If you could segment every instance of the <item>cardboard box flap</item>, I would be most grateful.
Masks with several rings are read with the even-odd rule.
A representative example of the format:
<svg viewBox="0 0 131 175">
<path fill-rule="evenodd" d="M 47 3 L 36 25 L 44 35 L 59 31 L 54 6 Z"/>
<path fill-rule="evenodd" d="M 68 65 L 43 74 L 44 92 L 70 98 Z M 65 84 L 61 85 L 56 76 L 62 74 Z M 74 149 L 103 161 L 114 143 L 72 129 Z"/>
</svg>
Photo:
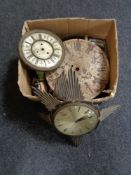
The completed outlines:
<svg viewBox="0 0 131 175">
<path fill-rule="evenodd" d="M 119 65 L 118 54 L 118 41 L 117 34 L 116 23 L 115 21 L 113 22 L 107 37 L 106 39 L 107 43 L 108 53 L 108 57 L 112 59 L 109 59 L 110 63 L 110 78 L 109 89 L 111 89 L 112 90 L 111 95 L 114 96 L 116 92 L 118 80 L 119 73 L 118 70 Z"/>
</svg>

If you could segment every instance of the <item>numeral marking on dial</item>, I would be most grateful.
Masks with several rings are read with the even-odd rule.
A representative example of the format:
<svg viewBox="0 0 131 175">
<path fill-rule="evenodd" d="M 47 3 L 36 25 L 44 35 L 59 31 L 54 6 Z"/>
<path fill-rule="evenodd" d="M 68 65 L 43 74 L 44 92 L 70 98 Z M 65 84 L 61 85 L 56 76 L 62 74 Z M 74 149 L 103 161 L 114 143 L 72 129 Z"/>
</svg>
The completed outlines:
<svg viewBox="0 0 131 175">
<path fill-rule="evenodd" d="M 55 48 L 55 50 L 60 50 L 60 48 Z"/>
<path fill-rule="evenodd" d="M 36 58 L 35 64 L 37 65 L 39 60 L 37 59 Z"/>
<path fill-rule="evenodd" d="M 83 130 L 79 129 L 79 132 L 82 133 L 82 131 Z"/>
<path fill-rule="evenodd" d="M 32 54 L 28 56 L 28 57 L 26 58 L 30 60 L 33 56 Z"/>
<path fill-rule="evenodd" d="M 47 61 L 50 65 L 50 60 L 48 60 Z"/>
<path fill-rule="evenodd" d="M 85 111 L 84 114 L 87 114 L 89 111 L 89 109 Z"/>
<path fill-rule="evenodd" d="M 64 131 L 65 133 L 67 130 L 67 128 L 65 128 Z"/>
<path fill-rule="evenodd" d="M 90 129 L 87 125 L 85 128 L 89 130 Z"/>
<path fill-rule="evenodd" d="M 33 40 L 34 42 L 35 40 L 35 39 L 32 35 L 31 37 Z"/>
<path fill-rule="evenodd" d="M 28 44 L 31 45 L 31 43 L 27 41 L 24 42 Z"/>
<path fill-rule="evenodd" d="M 33 63 L 36 59 L 34 56 L 32 59 L 32 61 Z"/>
<path fill-rule="evenodd" d="M 50 42 L 52 43 L 53 39 L 51 37 L 49 41 Z"/>
<path fill-rule="evenodd" d="M 51 44 L 53 45 L 58 42 L 56 41 L 55 41 Z"/>
<path fill-rule="evenodd" d="M 63 116 L 66 116 L 66 114 L 62 112 L 59 113 Z"/>
<path fill-rule="evenodd" d="M 39 70 L 38 68 L 45 70 L 49 69 L 49 70 L 53 68 L 59 64 L 60 59 L 63 59 L 62 54 L 62 48 L 63 44 L 56 39 L 58 38 L 54 36 L 47 32 L 37 31 L 39 32 L 31 32 L 28 36 L 24 36 L 23 39 L 22 41 L 21 39 L 20 48 L 18 49 L 22 49 L 19 51 L 23 50 L 20 53 L 23 60 L 26 64 L 35 69 L 35 68 Z"/>
<path fill-rule="evenodd" d="M 59 126 L 63 126 L 63 124 L 59 124 L 58 126 L 61 127 Z"/>
<path fill-rule="evenodd" d="M 42 41 L 42 36 L 40 32 L 39 36 L 39 40 L 40 38 Z"/>
<path fill-rule="evenodd" d="M 46 68 L 46 61 L 44 59 L 45 66 Z"/>
<path fill-rule="evenodd" d="M 59 55 L 54 53 L 53 56 L 58 57 L 59 57 Z"/>
<path fill-rule="evenodd" d="M 79 112 L 81 108 L 79 106 L 78 108 L 78 112 Z"/>
<path fill-rule="evenodd" d="M 68 109 L 70 113 L 72 112 L 72 108 L 70 106 Z"/>
<path fill-rule="evenodd" d="M 51 60 L 54 64 L 55 62 L 53 58 L 52 57 Z"/>
</svg>

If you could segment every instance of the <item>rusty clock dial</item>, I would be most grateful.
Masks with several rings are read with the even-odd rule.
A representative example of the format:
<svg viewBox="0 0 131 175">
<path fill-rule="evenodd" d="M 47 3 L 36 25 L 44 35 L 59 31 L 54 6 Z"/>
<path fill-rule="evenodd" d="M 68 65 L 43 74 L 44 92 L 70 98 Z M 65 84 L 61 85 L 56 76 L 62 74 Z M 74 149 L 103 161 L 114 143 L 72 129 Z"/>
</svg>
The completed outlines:
<svg viewBox="0 0 131 175">
<path fill-rule="evenodd" d="M 57 69 L 50 72 L 47 72 L 46 77 L 48 83 L 51 89 L 54 90 L 55 86 L 54 86 L 57 80 L 60 76 L 63 71 L 67 72 L 68 74 L 68 69 L 71 67 L 76 72 L 83 95 L 85 100 L 89 101 L 94 98 L 101 93 L 101 92 L 106 86 L 108 82 L 109 76 L 109 64 L 108 59 L 106 55 L 102 49 L 93 43 L 89 41 L 81 39 L 70 39 L 72 40 L 68 40 L 64 41 L 65 49 L 65 57 L 63 62 Z"/>
</svg>

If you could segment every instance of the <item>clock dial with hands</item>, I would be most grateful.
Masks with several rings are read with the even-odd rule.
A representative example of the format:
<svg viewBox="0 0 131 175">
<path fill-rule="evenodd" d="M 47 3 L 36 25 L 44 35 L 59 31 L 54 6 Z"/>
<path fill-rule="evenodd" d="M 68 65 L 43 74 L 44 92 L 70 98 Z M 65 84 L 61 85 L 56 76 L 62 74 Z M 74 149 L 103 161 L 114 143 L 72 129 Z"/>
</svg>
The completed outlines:
<svg viewBox="0 0 131 175">
<path fill-rule="evenodd" d="M 56 35 L 46 30 L 33 30 L 29 32 L 28 32 L 24 35 L 22 37 L 19 43 L 19 51 L 20 57 L 25 64 L 31 68 L 35 70 L 42 71 L 49 71 L 54 69 L 58 67 L 62 62 L 64 58 L 64 46 L 60 38 Z"/>
<path fill-rule="evenodd" d="M 87 133 L 94 129 L 97 125 L 99 120 L 99 114 L 98 110 L 94 107 L 88 104 L 84 103 L 77 102 L 75 103 L 69 103 L 65 105 L 64 105 L 59 109 L 58 110 L 54 115 L 54 124 L 57 130 L 62 133 L 66 135 L 73 136 L 79 136 Z"/>
<path fill-rule="evenodd" d="M 69 138 L 74 146 L 78 146 L 81 142 L 84 135 L 90 132 L 97 127 L 98 123 L 102 121 L 111 114 L 119 107 L 117 106 L 111 106 L 111 107 L 99 110 L 100 109 L 96 109 L 94 105 L 88 102 L 79 100 L 83 97 L 82 96 L 77 94 L 81 94 L 78 81 L 76 81 L 77 79 L 75 74 L 71 73 L 72 76 L 69 76 L 65 77 L 64 75 L 65 83 L 65 87 L 70 87 L 72 92 L 74 88 L 74 93 L 72 96 L 74 100 L 73 103 L 70 99 L 68 90 L 66 93 L 62 95 L 63 91 L 59 90 L 62 89 L 63 83 L 62 85 L 63 79 L 64 78 L 60 78 L 59 85 L 57 85 L 56 91 L 58 96 L 63 96 L 63 97 L 67 96 L 67 100 L 65 97 L 65 101 L 60 101 L 57 97 L 53 95 L 48 92 L 41 92 L 36 88 L 33 87 L 34 92 L 39 98 L 42 104 L 44 104 L 50 113 L 50 118 L 49 116 L 51 123 L 56 129 L 58 131 Z M 71 86 L 67 85 L 69 84 L 69 80 L 74 80 L 75 84 L 74 82 Z M 73 70 L 69 70 L 69 72 L 71 71 Z"/>
</svg>

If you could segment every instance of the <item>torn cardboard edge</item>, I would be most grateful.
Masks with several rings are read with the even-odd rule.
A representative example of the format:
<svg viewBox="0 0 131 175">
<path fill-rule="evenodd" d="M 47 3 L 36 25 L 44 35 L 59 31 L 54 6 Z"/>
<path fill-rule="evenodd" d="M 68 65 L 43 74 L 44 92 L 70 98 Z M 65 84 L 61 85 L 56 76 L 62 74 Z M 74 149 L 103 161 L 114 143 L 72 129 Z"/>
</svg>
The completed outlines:
<svg viewBox="0 0 131 175">
<path fill-rule="evenodd" d="M 26 33 L 28 31 L 35 29 L 43 29 L 48 30 L 54 33 L 60 37 L 63 40 L 70 38 L 83 37 L 87 35 L 94 38 L 105 39 L 107 44 L 109 61 L 110 65 L 110 78 L 108 87 L 105 91 L 105 93 L 107 89 L 107 93 L 102 97 L 92 99 L 92 102 L 97 103 L 105 102 L 106 101 L 114 97 L 116 93 L 118 81 L 118 65 L 119 67 L 118 60 L 118 42 L 117 33 L 116 20 L 114 19 L 96 19 L 76 18 L 58 18 L 54 19 L 49 19 L 29 20 L 25 21 L 23 27 L 22 31 L 22 35 Z M 33 101 L 39 101 L 38 97 L 32 95 L 32 93 L 29 74 L 28 73 L 27 68 L 19 59 L 18 64 L 18 85 L 21 92 L 23 96 Z"/>
</svg>

